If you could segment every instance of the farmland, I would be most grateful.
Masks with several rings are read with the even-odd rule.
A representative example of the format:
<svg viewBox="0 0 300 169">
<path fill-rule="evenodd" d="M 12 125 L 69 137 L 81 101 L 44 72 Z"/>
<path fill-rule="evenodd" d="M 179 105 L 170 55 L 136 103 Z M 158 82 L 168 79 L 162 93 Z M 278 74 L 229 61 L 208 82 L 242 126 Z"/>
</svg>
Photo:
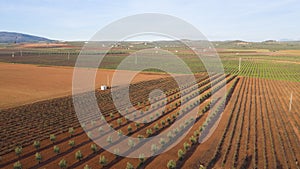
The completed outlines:
<svg viewBox="0 0 300 169">
<path fill-rule="evenodd" d="M 177 51 L 178 56 L 190 67 L 195 75 L 177 75 L 185 84 L 179 87 L 173 78 L 157 70 L 153 73 L 145 72 L 130 85 L 130 100 L 134 107 L 128 108 L 124 105 L 121 113 L 114 105 L 110 89 L 102 91 L 96 88 L 94 92 L 100 109 L 104 118 L 100 119 L 88 114 L 84 119 L 84 124 L 79 124 L 75 111 L 72 98 L 67 87 L 58 93 L 68 92 L 57 99 L 47 95 L 40 101 L 2 109 L 0 115 L 0 168 L 15 168 L 20 165 L 24 168 L 152 168 L 198 168 L 202 167 L 211 168 L 299 168 L 300 152 L 300 57 L 300 47 L 299 43 L 283 44 L 257 43 L 237 45 L 241 43 L 214 42 L 224 67 L 225 75 L 215 74 L 211 77 L 206 73 L 201 61 L 196 58 L 191 51 L 176 43 L 164 42 L 152 42 L 146 47 L 142 44 L 119 44 L 112 49 L 98 68 L 113 69 L 129 54 L 137 50 L 158 46 L 169 51 Z M 10 65 L 29 64 L 25 66 L 39 65 L 43 68 L 63 68 L 70 71 L 74 65 L 79 51 L 82 44 L 73 42 L 66 45 L 45 47 L 41 45 L 17 46 L 5 46 L 0 48 L 0 57 L 1 65 Z M 129 158 L 118 155 L 120 150 L 115 148 L 116 144 L 131 146 L 122 153 L 131 154 L 133 150 L 141 150 L 145 145 L 143 139 L 158 135 L 171 128 L 167 137 L 150 147 L 148 151 L 162 151 L 169 145 L 179 140 L 177 144 L 169 150 L 161 154 L 145 158 L 141 153 L 139 158 Z M 212 118 L 220 113 L 222 114 L 219 124 L 207 141 L 200 143 L 198 141 Z M 91 134 L 95 140 L 104 140 L 106 147 L 114 148 L 114 154 L 95 144 L 91 138 Z M 113 138 L 109 133 L 110 129 L 105 127 L 104 120 L 121 135 Z M 141 139 L 137 142 L 126 142 L 121 134 Z M 166 97 L 159 93 L 150 96 L 151 90 L 160 89 Z M 226 89 L 226 94 L 223 98 L 217 94 L 222 89 Z M 180 126 L 173 129 L 172 124 L 179 120 Z M 83 100 L 82 104 L 87 106 L 92 103 L 88 100 Z M 106 77 L 101 77 L 97 84 L 104 82 Z M 117 93 L 124 86 L 119 86 L 115 89 Z M 225 106 L 224 112 L 218 108 Z M 241 69 L 239 70 L 239 60 L 241 60 Z M 191 82 L 193 76 L 197 81 Z M 143 123 L 134 122 L 141 119 Z M 219 97 L 213 98 L 213 93 Z M 54 93 L 54 89 L 47 91 Z M 186 130 L 186 135 L 181 137 Z M 89 130 L 88 134 L 83 130 Z"/>
</svg>

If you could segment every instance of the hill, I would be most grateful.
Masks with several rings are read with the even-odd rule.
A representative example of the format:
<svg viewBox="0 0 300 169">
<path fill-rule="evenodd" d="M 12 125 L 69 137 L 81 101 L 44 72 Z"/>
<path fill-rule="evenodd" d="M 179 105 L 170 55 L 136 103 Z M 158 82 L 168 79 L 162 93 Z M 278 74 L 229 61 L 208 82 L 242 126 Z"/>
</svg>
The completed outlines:
<svg viewBox="0 0 300 169">
<path fill-rule="evenodd" d="M 52 42 L 55 40 L 52 40 L 45 38 L 31 35 L 19 33 L 13 32 L 0 32 L 0 43 L 16 43 L 31 42 Z"/>
</svg>

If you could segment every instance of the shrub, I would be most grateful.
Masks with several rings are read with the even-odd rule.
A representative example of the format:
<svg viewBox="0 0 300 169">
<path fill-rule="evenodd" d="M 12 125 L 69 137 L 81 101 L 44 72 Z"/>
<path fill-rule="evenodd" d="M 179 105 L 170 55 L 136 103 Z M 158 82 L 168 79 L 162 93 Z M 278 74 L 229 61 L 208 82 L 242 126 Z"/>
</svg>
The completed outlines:
<svg viewBox="0 0 300 169">
<path fill-rule="evenodd" d="M 35 158 L 38 162 L 39 164 L 41 162 L 42 158 L 41 154 L 37 152 L 35 155 Z"/>
<path fill-rule="evenodd" d="M 181 125 L 178 127 L 180 127 L 180 131 L 183 131 L 185 127 L 183 124 L 179 124 Z"/>
<path fill-rule="evenodd" d="M 166 140 L 163 138 L 161 138 L 159 142 L 162 146 L 162 147 L 166 144 Z"/>
<path fill-rule="evenodd" d="M 190 144 L 186 142 L 183 144 L 184 148 L 185 151 L 189 150 L 190 146 Z"/>
<path fill-rule="evenodd" d="M 98 130 L 100 134 L 103 133 L 104 130 L 103 127 L 99 127 Z"/>
<path fill-rule="evenodd" d="M 199 169 L 206 169 L 206 167 L 202 165 L 201 166 L 200 164 Z"/>
<path fill-rule="evenodd" d="M 70 127 L 68 131 L 71 137 L 73 136 L 74 132 L 74 128 L 72 127 Z"/>
<path fill-rule="evenodd" d="M 151 146 L 151 150 L 153 153 L 154 154 L 157 152 L 158 148 L 156 144 L 152 144 Z"/>
<path fill-rule="evenodd" d="M 82 123 L 81 126 L 83 129 L 86 129 L 86 124 L 84 123 Z"/>
<path fill-rule="evenodd" d="M 51 134 L 50 136 L 50 140 L 53 144 L 56 140 L 56 136 L 53 134 Z"/>
<path fill-rule="evenodd" d="M 91 126 L 95 126 L 96 122 L 93 120 L 91 120 Z"/>
<path fill-rule="evenodd" d="M 146 133 L 148 136 L 152 135 L 153 131 L 152 133 L 152 129 L 148 129 L 147 128 Z"/>
<path fill-rule="evenodd" d="M 75 154 L 75 159 L 79 160 L 80 161 L 83 157 L 83 155 L 79 149 Z"/>
<path fill-rule="evenodd" d="M 119 137 L 123 136 L 123 134 L 122 130 L 118 130 L 117 132 Z"/>
<path fill-rule="evenodd" d="M 170 116 L 169 118 L 168 116 L 167 121 L 170 125 L 171 121 Z"/>
<path fill-rule="evenodd" d="M 176 129 L 173 129 L 174 134 L 177 135 L 179 132 L 178 128 L 174 128 Z"/>
<path fill-rule="evenodd" d="M 107 160 L 105 156 L 103 155 L 99 157 L 99 164 L 103 165 L 101 166 L 106 166 L 107 164 Z"/>
<path fill-rule="evenodd" d="M 167 135 L 168 138 L 171 139 L 173 138 L 173 135 L 171 131 L 169 131 Z"/>
<path fill-rule="evenodd" d="M 165 124 L 165 121 L 163 120 L 161 120 L 161 124 L 164 128 Z"/>
<path fill-rule="evenodd" d="M 132 148 L 135 146 L 135 142 L 133 140 L 129 139 L 128 141 L 128 145 L 131 149 Z"/>
<path fill-rule="evenodd" d="M 147 123 L 147 119 L 144 118 L 143 121 L 144 125 L 145 124 Z"/>
<path fill-rule="evenodd" d="M 115 156 L 119 156 L 120 155 L 120 151 L 117 147 L 115 150 L 114 148 L 114 152 Z"/>
<path fill-rule="evenodd" d="M 131 125 L 128 125 L 127 129 L 129 134 L 130 133 L 132 132 L 132 128 Z"/>
<path fill-rule="evenodd" d="M 154 130 L 156 130 L 156 132 L 159 128 L 159 125 L 156 123 L 154 126 Z"/>
<path fill-rule="evenodd" d="M 108 136 L 106 141 L 110 144 L 111 144 L 113 140 L 112 141 L 112 136 Z"/>
<path fill-rule="evenodd" d="M 152 114 L 150 117 L 150 121 L 152 121 L 154 118 Z"/>
<path fill-rule="evenodd" d="M 92 149 L 93 153 L 96 153 L 98 149 L 97 145 L 95 144 L 91 144 L 91 151 Z"/>
<path fill-rule="evenodd" d="M 90 130 L 87 134 L 88 137 L 91 138 L 93 137 L 93 135 L 91 131 Z"/>
<path fill-rule="evenodd" d="M 174 160 L 170 160 L 167 164 L 167 168 L 170 169 L 175 169 L 176 167 L 176 162 Z"/>
<path fill-rule="evenodd" d="M 126 169 L 134 169 L 134 167 L 131 163 L 127 162 Z"/>
<path fill-rule="evenodd" d="M 13 166 L 14 169 L 22 169 L 22 165 L 20 161 L 18 161 L 14 163 Z"/>
<path fill-rule="evenodd" d="M 135 111 L 133 114 L 134 118 L 136 118 L 137 117 L 137 113 Z"/>
<path fill-rule="evenodd" d="M 117 120 L 117 124 L 120 126 L 122 123 L 122 118 L 118 118 Z"/>
<path fill-rule="evenodd" d="M 60 148 L 58 146 L 54 146 L 54 148 L 53 148 L 55 153 L 58 154 L 60 153 Z"/>
<path fill-rule="evenodd" d="M 135 123 L 135 125 L 138 129 L 140 127 L 140 123 Z"/>
<path fill-rule="evenodd" d="M 197 129 L 195 132 L 194 130 L 194 136 L 197 137 L 198 137 L 200 133 Z"/>
<path fill-rule="evenodd" d="M 182 149 L 179 149 L 178 152 L 178 156 L 179 160 L 182 160 L 185 153 L 184 152 Z"/>
<path fill-rule="evenodd" d="M 138 137 L 139 141 L 143 140 L 145 138 L 143 137 L 145 136 L 141 135 L 136 136 Z"/>
<path fill-rule="evenodd" d="M 197 142 L 197 140 L 195 136 L 191 136 L 190 139 L 190 140 L 192 144 L 196 144 Z"/>
<path fill-rule="evenodd" d="M 75 143 L 75 141 L 74 140 L 70 140 L 68 144 L 70 145 L 68 146 L 74 147 Z"/>
<path fill-rule="evenodd" d="M 19 146 L 15 148 L 15 152 L 18 157 L 21 155 L 22 151 L 22 147 L 20 146 Z"/>
<path fill-rule="evenodd" d="M 176 115 L 174 114 L 173 113 L 172 117 L 175 121 L 176 118 Z M 179 112 L 178 111 L 178 113 L 179 113 Z"/>
<path fill-rule="evenodd" d="M 145 158 L 144 154 L 139 154 L 139 157 L 140 165 L 144 163 L 145 162 Z"/>
<path fill-rule="evenodd" d="M 86 164 L 84 167 L 84 169 L 93 169 L 90 167 Z"/>
<path fill-rule="evenodd" d="M 34 141 L 33 146 L 37 149 L 41 148 L 40 147 L 40 141 Z"/>
<path fill-rule="evenodd" d="M 114 118 L 114 114 L 112 113 L 110 113 L 110 118 Z"/>
<path fill-rule="evenodd" d="M 67 168 L 67 161 L 65 159 L 61 159 L 63 160 L 60 160 L 59 164 L 58 164 L 61 169 L 63 169 Z"/>
</svg>

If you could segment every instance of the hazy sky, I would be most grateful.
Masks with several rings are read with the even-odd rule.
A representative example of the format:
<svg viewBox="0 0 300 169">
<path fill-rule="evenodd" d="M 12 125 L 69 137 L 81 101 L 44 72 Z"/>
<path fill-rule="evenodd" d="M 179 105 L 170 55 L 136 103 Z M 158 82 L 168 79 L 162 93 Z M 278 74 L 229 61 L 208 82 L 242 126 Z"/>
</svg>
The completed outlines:
<svg viewBox="0 0 300 169">
<path fill-rule="evenodd" d="M 300 40 L 300 0 L 208 0 L 204 1 L 198 0 L 151 0 L 147 1 L 137 0 L 71 0 L 24 0 L 20 1 L 14 0 L 1 0 L 0 7 L 0 31 L 9 31 L 27 33 L 47 37 L 52 39 L 69 40 L 88 40 L 96 32 L 106 25 L 118 19 L 135 14 L 144 13 L 157 13 L 168 14 L 185 20 L 199 29 L 210 40 L 229 40 L 238 39 L 252 41 L 261 41 L 271 39 L 279 40 L 284 39 Z"/>
</svg>

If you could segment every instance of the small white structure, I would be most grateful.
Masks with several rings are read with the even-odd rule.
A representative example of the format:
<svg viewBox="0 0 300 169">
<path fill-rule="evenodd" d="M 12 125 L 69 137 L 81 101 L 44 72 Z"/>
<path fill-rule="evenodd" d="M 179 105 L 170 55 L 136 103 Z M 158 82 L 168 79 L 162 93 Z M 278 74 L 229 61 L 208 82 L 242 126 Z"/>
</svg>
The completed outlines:
<svg viewBox="0 0 300 169">
<path fill-rule="evenodd" d="M 107 90 L 107 86 L 105 85 L 101 85 L 100 89 L 103 90 Z"/>
</svg>

